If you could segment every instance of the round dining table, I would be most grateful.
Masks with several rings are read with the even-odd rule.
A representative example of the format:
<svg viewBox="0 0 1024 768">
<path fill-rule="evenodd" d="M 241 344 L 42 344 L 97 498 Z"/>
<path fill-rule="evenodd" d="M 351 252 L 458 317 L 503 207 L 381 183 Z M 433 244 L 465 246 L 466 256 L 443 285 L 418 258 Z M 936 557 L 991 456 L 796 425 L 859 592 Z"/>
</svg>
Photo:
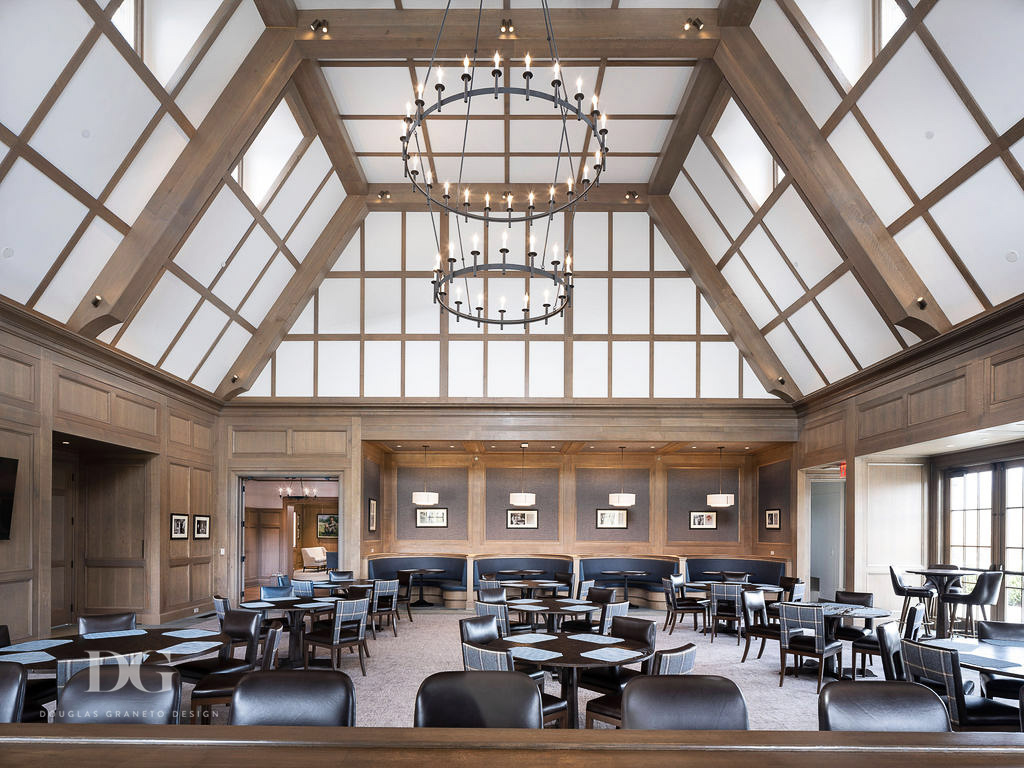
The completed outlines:
<svg viewBox="0 0 1024 768">
<path fill-rule="evenodd" d="M 537 590 L 545 589 L 556 590 L 561 587 L 569 586 L 561 582 L 553 580 L 522 579 L 520 580 L 506 580 L 501 582 L 502 588 L 508 588 L 519 589 L 523 591 L 523 596 L 527 598 L 533 598 Z"/>
<path fill-rule="evenodd" d="M 936 585 L 939 607 L 936 611 L 935 637 L 939 639 L 947 638 L 949 634 L 948 617 L 942 605 L 942 598 L 956 580 L 966 577 L 978 576 L 979 570 L 952 569 L 922 568 L 906 571 L 913 574 L 924 576 Z"/>
<path fill-rule="evenodd" d="M 569 598 L 525 598 L 505 601 L 510 611 L 518 611 L 529 614 L 537 613 L 546 615 L 546 623 L 548 631 L 555 631 L 556 617 L 575 616 L 594 613 L 601 610 L 601 606 L 586 601 Z"/>
<path fill-rule="evenodd" d="M 302 640 L 304 632 L 304 617 L 307 613 L 313 616 L 320 613 L 335 611 L 335 603 L 340 597 L 294 597 L 270 598 L 246 601 L 239 604 L 240 608 L 259 611 L 265 614 L 270 611 L 279 611 L 287 613 L 289 618 L 289 648 L 287 658 L 281 660 L 280 667 L 302 667 Z"/>
<path fill-rule="evenodd" d="M 760 590 L 768 593 L 779 594 L 783 593 L 786 589 L 778 585 L 757 583 L 742 582 L 738 584 L 745 589 L 756 590 Z M 688 589 L 710 592 L 711 584 L 736 583 L 739 582 L 730 582 L 712 581 L 700 581 L 686 582 L 683 586 Z"/>
<path fill-rule="evenodd" d="M 543 575 L 546 571 L 542 569 L 507 569 L 497 571 L 496 575 L 500 577 L 503 576 L 509 578 L 520 578 Z"/>
<path fill-rule="evenodd" d="M 605 576 L 622 577 L 624 582 L 624 601 L 629 603 L 629 582 L 630 578 L 642 578 L 650 575 L 649 571 L 641 570 L 607 570 L 600 572 Z"/>
<path fill-rule="evenodd" d="M 625 640 L 605 635 L 582 633 L 531 633 L 511 634 L 501 639 L 487 643 L 488 648 L 509 649 L 517 660 L 531 662 L 559 672 L 562 698 L 567 702 L 569 728 L 578 728 L 579 711 L 578 690 L 578 670 L 605 667 L 615 667 L 647 660 L 654 654 L 654 648 L 638 641 Z"/>
<path fill-rule="evenodd" d="M 891 616 L 891 611 L 886 609 L 843 603 L 822 601 L 815 603 L 803 603 L 807 605 L 821 605 L 823 608 L 826 644 L 833 642 L 836 638 L 836 630 L 843 619 L 876 619 L 887 618 Z M 826 673 L 838 679 L 853 678 L 855 670 L 851 667 L 836 671 L 833 656 L 826 660 Z M 802 667 L 798 671 L 817 671 L 817 661 L 805 661 Z M 787 669 L 786 675 L 794 674 L 791 669 Z"/>
<path fill-rule="evenodd" d="M 418 576 L 419 588 L 418 599 L 410 604 L 413 607 L 432 607 L 434 604 L 424 599 L 424 575 L 444 573 L 446 569 L 440 568 L 418 568 L 416 569 L 400 569 L 401 572 L 409 573 L 414 577 Z"/>
<path fill-rule="evenodd" d="M 949 649 L 957 650 L 961 667 L 983 672 L 1024 679 L 1024 643 L 1002 640 L 951 639 L 947 638 L 921 641 L 927 645 Z"/>
</svg>

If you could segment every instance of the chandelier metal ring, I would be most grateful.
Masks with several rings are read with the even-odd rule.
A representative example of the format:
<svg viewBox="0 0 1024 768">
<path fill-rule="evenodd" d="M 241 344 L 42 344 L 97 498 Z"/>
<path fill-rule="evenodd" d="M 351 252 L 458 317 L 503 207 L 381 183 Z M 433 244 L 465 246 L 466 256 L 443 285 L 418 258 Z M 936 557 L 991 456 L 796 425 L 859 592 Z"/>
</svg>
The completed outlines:
<svg viewBox="0 0 1024 768">
<path fill-rule="evenodd" d="M 599 185 L 601 173 L 605 170 L 608 151 L 606 143 L 607 128 L 596 126 L 601 113 L 594 109 L 589 115 L 580 108 L 583 96 L 577 93 L 574 98 L 577 104 L 572 104 L 562 97 L 526 88 L 499 85 L 490 87 L 465 90 L 461 93 L 440 99 L 425 109 L 418 98 L 416 112 L 404 118 L 407 130 L 401 137 L 404 172 L 415 190 L 421 194 L 432 204 L 454 215 L 485 222 L 496 222 L 509 224 L 535 221 L 575 207 L 580 198 L 585 198 L 589 188 Z M 431 114 L 440 112 L 443 106 L 459 101 L 464 102 L 474 97 L 494 94 L 533 97 L 548 101 L 566 117 L 576 115 L 576 121 L 584 122 L 598 142 L 599 149 L 594 153 L 594 180 L 583 177 L 582 188 L 575 193 L 570 187 L 563 202 L 556 204 L 553 193 L 549 194 L 548 205 L 539 210 L 536 205 L 529 205 L 524 213 L 516 213 L 513 208 L 507 207 L 503 214 L 493 215 L 489 205 L 480 213 L 472 211 L 468 201 L 451 203 L 451 195 L 447 192 L 439 197 L 431 191 L 437 187 L 437 183 L 419 180 L 420 170 L 409 165 L 413 157 L 419 157 L 420 153 L 414 155 L 409 152 L 410 141 L 418 129 Z M 571 154 L 567 148 L 567 160 Z"/>
<path fill-rule="evenodd" d="M 531 265 L 510 262 L 480 264 L 447 271 L 438 269 L 433 272 L 434 300 L 450 314 L 478 324 L 483 323 L 495 325 L 520 325 L 543 320 L 547 325 L 547 320 L 560 314 L 570 302 L 573 285 L 571 281 L 572 273 L 565 270 L 548 270 Z M 476 277 L 478 272 L 488 272 L 499 271 L 504 275 L 510 272 L 551 280 L 557 287 L 554 303 L 545 302 L 541 305 L 545 310 L 543 314 L 531 314 L 530 303 L 522 309 L 523 317 L 505 318 L 506 309 L 500 308 L 498 319 L 484 315 L 482 301 L 478 302 L 475 315 L 462 311 L 462 301 L 458 298 L 452 303 L 447 287 L 462 277 Z M 473 309 L 467 298 L 467 309 Z"/>
</svg>

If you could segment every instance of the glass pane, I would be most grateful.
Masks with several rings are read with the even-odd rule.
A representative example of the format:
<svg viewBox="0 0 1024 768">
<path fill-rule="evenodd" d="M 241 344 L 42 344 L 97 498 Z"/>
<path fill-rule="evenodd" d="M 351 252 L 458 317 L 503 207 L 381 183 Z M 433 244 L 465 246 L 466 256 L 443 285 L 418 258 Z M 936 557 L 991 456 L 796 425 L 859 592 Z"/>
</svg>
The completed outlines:
<svg viewBox="0 0 1024 768">
<path fill-rule="evenodd" d="M 963 543 L 969 547 L 975 546 L 979 543 L 978 538 L 978 532 L 977 511 L 964 511 L 965 521 L 964 538 Z"/>
<path fill-rule="evenodd" d="M 962 509 L 953 509 L 951 512 L 950 529 L 950 541 L 951 545 L 958 546 L 964 544 L 964 514 Z"/>
<path fill-rule="evenodd" d="M 1006 514 L 1006 543 L 1007 547 L 1024 547 L 1024 525 L 1022 525 L 1022 508 L 1008 508 Z"/>
<path fill-rule="evenodd" d="M 1008 548 L 1006 551 L 1006 558 L 1005 567 L 1007 571 L 1015 571 L 1019 572 L 1024 571 L 1024 550 L 1016 548 Z M 1020 577 L 1013 577 L 1019 580 Z"/>
<path fill-rule="evenodd" d="M 1024 467 L 1014 467 L 1007 470 L 1006 475 L 1006 490 L 1007 508 L 1024 506 Z"/>
<path fill-rule="evenodd" d="M 962 509 L 964 505 L 963 495 L 964 493 L 964 477 L 954 477 L 950 479 L 950 504 L 952 509 Z"/>
<path fill-rule="evenodd" d="M 978 473 L 979 486 L 978 491 L 978 509 L 991 509 L 992 501 L 992 471 Z"/>
<path fill-rule="evenodd" d="M 970 473 L 965 476 L 964 481 L 964 507 L 975 508 L 978 502 L 978 473 Z"/>
</svg>

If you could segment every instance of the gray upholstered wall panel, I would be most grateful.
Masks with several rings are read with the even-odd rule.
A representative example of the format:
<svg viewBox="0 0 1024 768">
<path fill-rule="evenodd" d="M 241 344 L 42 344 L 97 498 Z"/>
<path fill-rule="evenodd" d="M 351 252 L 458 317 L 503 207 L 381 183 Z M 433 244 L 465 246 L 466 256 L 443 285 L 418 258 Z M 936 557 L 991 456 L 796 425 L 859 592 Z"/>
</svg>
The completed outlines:
<svg viewBox="0 0 1024 768">
<path fill-rule="evenodd" d="M 509 503 L 509 492 L 521 490 L 520 469 L 508 468 L 488 468 L 486 472 L 486 520 L 485 535 L 487 539 L 532 541 L 539 540 L 557 540 L 559 536 L 559 496 L 558 492 L 559 470 L 555 468 L 526 468 L 524 476 L 525 491 L 536 493 L 536 503 L 534 507 L 538 512 L 537 529 L 510 529 L 506 528 L 507 510 L 513 508 Z"/>
<path fill-rule="evenodd" d="M 577 540 L 624 542 L 650 541 L 649 513 L 650 507 L 650 471 L 646 469 L 625 469 L 622 473 L 622 490 L 636 494 L 636 504 L 628 510 L 627 529 L 596 529 L 596 509 L 608 507 L 608 494 L 620 491 L 620 475 L 618 469 L 596 468 L 577 468 L 576 473 Z"/>
<path fill-rule="evenodd" d="M 790 541 L 791 533 L 791 512 L 790 508 L 791 490 L 791 465 L 789 459 L 758 467 L 757 494 L 757 515 L 758 537 L 760 541 L 768 543 L 785 543 Z M 780 529 L 766 529 L 765 524 L 765 512 L 769 509 L 780 509 Z"/>
<path fill-rule="evenodd" d="M 468 470 L 464 467 L 428 467 L 426 471 L 427 490 L 439 492 L 438 507 L 448 508 L 448 528 L 416 528 L 416 507 L 411 500 L 413 491 L 422 491 L 424 487 L 424 467 L 399 466 L 397 478 L 397 518 L 396 525 L 397 539 L 440 540 L 467 540 Z"/>
<path fill-rule="evenodd" d="M 369 459 L 364 459 L 362 478 L 363 495 L 362 502 L 362 536 L 364 540 L 380 540 L 382 524 L 381 517 L 382 513 L 381 498 L 381 474 L 380 465 Z M 369 502 L 371 498 L 377 501 L 377 523 L 375 532 L 369 532 Z"/>
<path fill-rule="evenodd" d="M 722 472 L 722 492 L 735 494 L 735 504 L 728 508 L 713 510 L 717 512 L 717 529 L 689 529 L 690 511 L 706 511 L 712 509 L 707 506 L 706 497 L 708 493 L 719 492 L 719 470 L 707 468 L 668 468 L 667 473 L 667 537 L 669 541 L 699 541 L 726 542 L 739 540 L 739 469 L 726 467 Z"/>
</svg>

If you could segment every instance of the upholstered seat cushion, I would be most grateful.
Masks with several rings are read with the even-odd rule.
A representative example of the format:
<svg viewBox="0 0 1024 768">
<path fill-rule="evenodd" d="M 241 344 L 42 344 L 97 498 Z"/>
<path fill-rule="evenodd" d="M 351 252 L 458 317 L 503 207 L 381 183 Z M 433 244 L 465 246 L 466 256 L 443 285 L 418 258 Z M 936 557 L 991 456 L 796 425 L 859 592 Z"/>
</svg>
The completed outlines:
<svg viewBox="0 0 1024 768">
<path fill-rule="evenodd" d="M 198 660 L 175 666 L 185 681 L 197 681 L 211 674 L 229 674 L 237 672 L 246 672 L 251 671 L 251 666 L 243 659 L 231 659 L 225 662 L 217 658 Z"/>
<path fill-rule="evenodd" d="M 23 706 L 22 722 L 46 722 L 48 715 L 44 705 L 55 701 L 57 697 L 56 682 L 54 678 L 45 678 L 41 679 L 31 679 L 27 680 Z"/>
<path fill-rule="evenodd" d="M 984 672 L 980 674 L 982 690 L 986 698 L 992 698 L 1018 700 L 1021 690 L 1024 685 L 1024 680 Z"/>
<path fill-rule="evenodd" d="M 965 696 L 965 710 L 961 717 L 960 726 L 994 726 L 1019 725 L 1020 713 L 1019 708 L 977 696 Z"/>
<path fill-rule="evenodd" d="M 815 642 L 813 637 L 809 636 L 794 636 L 789 641 L 789 649 L 792 651 L 805 651 L 809 653 L 815 653 Z M 824 652 L 827 654 L 842 649 L 842 642 L 835 640 L 825 645 Z"/>
<path fill-rule="evenodd" d="M 586 706 L 587 712 L 606 717 L 612 718 L 621 719 L 621 694 L 605 694 L 589 701 Z"/>
<path fill-rule="evenodd" d="M 539 666 L 525 662 L 516 661 L 514 664 L 515 671 L 526 674 L 532 679 L 539 682 L 544 680 L 545 674 L 544 670 Z"/>
<path fill-rule="evenodd" d="M 245 675 L 249 674 L 251 670 L 245 670 L 223 674 L 210 674 L 197 682 L 191 694 L 192 701 L 203 698 L 230 698 L 238 684 Z"/>
<path fill-rule="evenodd" d="M 745 629 L 745 633 L 752 637 L 778 640 L 781 636 L 781 629 L 779 625 L 756 625 Z"/>
<path fill-rule="evenodd" d="M 863 651 L 869 653 L 881 654 L 880 646 L 876 635 L 872 632 L 871 634 L 855 639 L 852 644 L 853 648 L 859 651 Z"/>
<path fill-rule="evenodd" d="M 601 667 L 581 671 L 579 681 L 580 687 L 608 694 L 620 694 L 627 683 L 635 677 L 642 675 L 642 672 L 624 667 Z"/>
<path fill-rule="evenodd" d="M 564 621 L 561 626 L 561 631 L 568 633 L 581 633 L 594 632 L 597 628 L 597 624 L 586 620 L 573 619 Z"/>
<path fill-rule="evenodd" d="M 865 627 L 847 626 L 841 626 L 836 629 L 835 636 L 838 640 L 853 641 L 860 641 L 874 636 L 874 630 Z"/>
<path fill-rule="evenodd" d="M 318 630 L 305 634 L 305 641 L 308 643 L 313 643 L 321 645 L 333 645 L 333 629 L 329 630 Z M 359 642 L 357 626 L 350 627 L 343 625 L 342 630 L 339 635 L 339 643 L 354 642 Z"/>
</svg>

